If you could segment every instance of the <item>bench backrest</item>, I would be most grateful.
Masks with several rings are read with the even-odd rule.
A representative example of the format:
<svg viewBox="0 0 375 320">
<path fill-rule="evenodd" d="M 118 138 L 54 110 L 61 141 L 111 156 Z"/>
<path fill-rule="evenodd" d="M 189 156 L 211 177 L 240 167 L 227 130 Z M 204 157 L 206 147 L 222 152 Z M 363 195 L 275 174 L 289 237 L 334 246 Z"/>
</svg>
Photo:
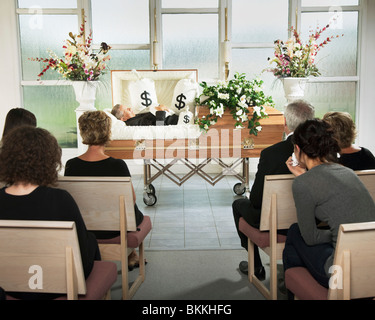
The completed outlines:
<svg viewBox="0 0 375 320">
<path fill-rule="evenodd" d="M 344 224 L 340 226 L 335 253 L 334 263 L 331 271 L 337 272 L 331 277 L 330 288 L 328 295 L 328 299 L 353 299 L 375 297 L 375 253 L 374 249 L 375 241 L 375 222 L 368 222 L 366 223 Z M 343 290 L 338 289 L 343 288 Z"/>
<path fill-rule="evenodd" d="M 263 198 L 261 215 L 260 228 L 261 231 L 266 231 L 270 230 L 270 222 L 272 202 L 272 195 L 276 195 L 276 208 L 275 208 L 277 215 L 276 219 L 277 229 L 288 229 L 292 223 L 297 222 L 296 211 L 292 190 L 292 184 L 294 180 L 294 175 L 290 174 L 286 175 L 266 175 L 264 185 Z"/>
<path fill-rule="evenodd" d="M 375 202 L 375 170 L 364 170 L 360 171 L 356 171 L 356 175 L 357 174 L 359 178 L 366 187 L 370 194 L 374 200 Z"/>
<path fill-rule="evenodd" d="M 5 291 L 43 293 L 60 293 L 64 294 L 68 293 L 68 299 L 73 297 L 69 295 L 74 293 L 72 286 L 77 288 L 79 294 L 86 294 L 86 285 L 82 263 L 80 249 L 75 224 L 74 222 L 48 221 L 4 220 L 0 220 L 0 284 Z"/>
<path fill-rule="evenodd" d="M 260 231 L 266 231 L 270 230 L 270 222 L 272 202 L 272 195 L 276 195 L 276 208 L 275 208 L 277 215 L 277 229 L 288 229 L 292 223 L 297 222 L 296 210 L 292 190 L 292 184 L 295 177 L 291 173 L 286 175 L 266 175 L 265 178 L 260 226 Z M 368 190 L 375 202 L 375 170 L 364 170 L 362 171 L 356 171 L 356 173 Z"/>
<path fill-rule="evenodd" d="M 88 230 L 121 231 L 120 220 L 121 209 L 120 200 L 120 196 L 124 197 L 124 204 L 126 219 L 127 231 L 136 231 L 136 225 L 133 196 L 132 182 L 130 177 L 64 177 L 58 179 L 57 187 L 68 191 L 72 196 L 76 202 L 84 219 L 86 226 Z"/>
</svg>

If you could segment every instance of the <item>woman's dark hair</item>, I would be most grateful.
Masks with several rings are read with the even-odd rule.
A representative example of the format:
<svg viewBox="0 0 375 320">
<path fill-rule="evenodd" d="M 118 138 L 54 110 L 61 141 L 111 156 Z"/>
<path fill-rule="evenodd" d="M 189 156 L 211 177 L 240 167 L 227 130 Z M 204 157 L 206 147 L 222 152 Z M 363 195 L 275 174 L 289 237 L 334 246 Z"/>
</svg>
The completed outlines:
<svg viewBox="0 0 375 320">
<path fill-rule="evenodd" d="M 21 108 L 12 108 L 7 114 L 5 121 L 2 138 L 3 137 L 10 131 L 14 128 L 23 125 L 29 125 L 35 127 L 37 126 L 37 121 L 35 115 L 31 112 L 25 109 Z"/>
<path fill-rule="evenodd" d="M 61 149 L 55 137 L 51 133 L 44 129 L 30 126 L 22 126 L 17 128 L 13 129 L 11 133 L 6 135 L 3 140 L 0 155 L 0 180 L 8 184 L 13 184 L 18 182 L 29 183 L 44 186 L 52 185 L 58 180 L 58 172 L 61 168 Z"/>
<path fill-rule="evenodd" d="M 310 158 L 318 158 L 322 161 L 337 162 L 337 155 L 340 149 L 338 142 L 334 136 L 334 132 L 331 126 L 326 122 L 317 118 L 312 120 L 308 120 L 298 126 L 294 132 L 292 140 L 294 144 L 298 145 L 301 150 Z"/>
</svg>

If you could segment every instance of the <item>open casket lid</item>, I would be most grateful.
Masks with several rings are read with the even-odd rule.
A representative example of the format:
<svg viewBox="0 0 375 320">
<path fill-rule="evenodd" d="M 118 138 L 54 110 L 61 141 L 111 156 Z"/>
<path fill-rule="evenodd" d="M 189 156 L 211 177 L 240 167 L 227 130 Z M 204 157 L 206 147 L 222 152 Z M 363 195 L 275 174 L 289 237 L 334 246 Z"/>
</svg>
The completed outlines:
<svg viewBox="0 0 375 320">
<path fill-rule="evenodd" d="M 184 79 L 191 79 L 198 83 L 198 69 L 184 69 L 182 70 L 112 70 L 111 73 L 112 101 L 112 105 L 121 104 L 131 107 L 132 105 L 129 89 L 129 83 L 142 79 L 150 79 L 154 81 L 159 105 L 160 104 L 170 107 L 174 89 L 179 80 Z"/>
</svg>

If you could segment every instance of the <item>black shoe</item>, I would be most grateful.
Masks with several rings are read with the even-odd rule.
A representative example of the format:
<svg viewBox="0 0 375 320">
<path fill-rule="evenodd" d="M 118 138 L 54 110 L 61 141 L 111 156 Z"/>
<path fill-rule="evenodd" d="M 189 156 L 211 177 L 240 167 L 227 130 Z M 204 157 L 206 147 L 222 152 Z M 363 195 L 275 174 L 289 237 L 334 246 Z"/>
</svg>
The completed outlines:
<svg viewBox="0 0 375 320">
<path fill-rule="evenodd" d="M 239 265 L 239 269 L 243 274 L 248 275 L 248 262 L 246 261 L 241 261 Z"/>
<path fill-rule="evenodd" d="M 255 272 L 254 273 L 257 278 L 261 281 L 265 280 L 265 270 L 263 266 L 261 267 L 255 268 Z"/>
<path fill-rule="evenodd" d="M 261 281 L 265 280 L 265 270 L 263 266 L 255 268 L 254 275 Z M 239 270 L 244 274 L 248 275 L 248 262 L 246 261 L 241 261 L 239 265 Z"/>
</svg>

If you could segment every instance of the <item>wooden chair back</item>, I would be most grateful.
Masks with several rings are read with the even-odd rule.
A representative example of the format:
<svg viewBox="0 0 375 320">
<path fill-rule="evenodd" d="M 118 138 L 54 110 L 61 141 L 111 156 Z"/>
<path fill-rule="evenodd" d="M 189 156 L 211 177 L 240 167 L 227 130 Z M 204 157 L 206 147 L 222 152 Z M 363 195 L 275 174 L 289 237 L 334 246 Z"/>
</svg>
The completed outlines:
<svg viewBox="0 0 375 320">
<path fill-rule="evenodd" d="M 74 222 L 48 221 L 2 220 L 0 220 L 0 283 L 5 291 L 12 292 L 55 293 L 67 294 L 69 299 L 77 299 L 77 294 L 86 294 L 86 285 L 82 263 L 80 249 L 75 224 Z"/>
<path fill-rule="evenodd" d="M 291 174 L 284 175 L 269 175 L 265 176 L 261 216 L 260 225 L 260 231 L 270 231 L 271 222 L 272 216 L 275 220 L 276 226 L 275 224 L 276 229 L 288 229 L 292 223 L 297 222 L 296 211 L 292 190 L 292 184 L 295 177 Z"/>
<path fill-rule="evenodd" d="M 330 288 L 328 292 L 328 300 L 337 299 L 344 300 L 364 298 L 375 297 L 375 276 L 374 272 L 375 266 L 375 256 L 374 252 L 375 238 L 375 222 L 342 224 L 339 231 L 338 238 L 336 246 L 334 262 L 331 271 L 335 271 L 330 280 Z"/>
<path fill-rule="evenodd" d="M 366 187 L 375 202 L 375 170 L 363 170 L 361 171 L 355 171 L 359 178 Z"/>
<path fill-rule="evenodd" d="M 57 187 L 68 191 L 75 200 L 80 210 L 88 230 L 107 231 L 120 231 L 120 241 L 104 242 L 98 241 L 102 260 L 121 261 L 122 287 L 122 293 L 123 299 L 130 299 L 144 280 L 145 276 L 144 259 L 144 252 L 143 241 L 138 249 L 140 262 L 139 275 L 129 288 L 128 273 L 128 256 L 132 250 L 128 248 L 127 233 L 131 231 L 137 231 L 134 205 L 132 181 L 130 177 L 63 177 L 58 178 Z"/>
<path fill-rule="evenodd" d="M 121 231 L 121 226 L 125 226 L 119 222 L 122 214 L 126 221 L 127 231 L 136 231 L 136 224 L 134 207 L 132 183 L 130 177 L 64 177 L 58 179 L 57 187 L 68 191 L 74 198 L 81 212 L 88 230 Z M 121 203 L 119 200 L 122 195 L 125 200 Z"/>
<path fill-rule="evenodd" d="M 276 215 L 275 220 L 277 229 L 288 229 L 292 223 L 297 222 L 296 210 L 292 190 L 292 184 L 295 177 L 291 173 L 286 175 L 266 175 L 265 179 L 263 197 L 260 226 L 260 231 L 269 231 L 272 214 L 273 211 Z M 360 171 L 354 171 L 365 186 L 374 200 L 375 202 L 375 170 L 364 170 Z M 276 202 L 273 202 L 273 197 L 276 197 Z"/>
<path fill-rule="evenodd" d="M 295 176 L 291 174 L 285 175 L 269 175 L 265 176 L 261 216 L 260 223 L 260 231 L 268 231 L 270 239 L 270 246 L 262 249 L 266 254 L 270 256 L 270 289 L 268 290 L 265 285 L 256 279 L 252 281 L 257 287 L 267 298 L 277 299 L 277 260 L 282 259 L 282 254 L 285 244 L 277 242 L 277 230 L 288 229 L 292 224 L 297 222 L 297 215 L 292 190 L 292 186 Z M 356 171 L 356 173 L 368 190 L 375 202 L 375 170 Z M 249 250 L 249 255 L 251 254 Z"/>
</svg>

